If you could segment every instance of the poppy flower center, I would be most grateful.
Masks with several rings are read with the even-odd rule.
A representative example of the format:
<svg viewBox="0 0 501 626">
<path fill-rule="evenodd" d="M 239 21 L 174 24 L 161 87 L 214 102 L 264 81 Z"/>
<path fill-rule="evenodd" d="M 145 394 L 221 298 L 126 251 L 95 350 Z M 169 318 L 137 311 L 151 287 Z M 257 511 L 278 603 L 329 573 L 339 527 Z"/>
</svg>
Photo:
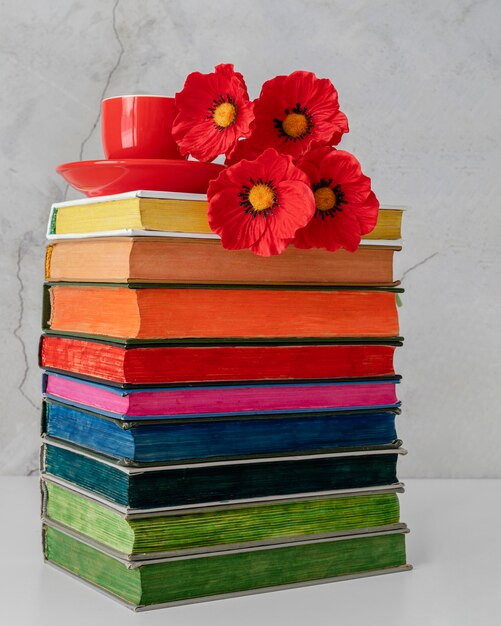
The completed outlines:
<svg viewBox="0 0 501 626">
<path fill-rule="evenodd" d="M 310 131 L 314 125 L 312 115 L 307 112 L 307 107 L 301 107 L 300 103 L 297 103 L 295 107 L 291 109 L 285 109 L 285 115 L 284 120 L 274 119 L 274 126 L 279 132 L 279 136 L 284 138 L 288 141 L 296 141 L 302 139 L 312 132 Z"/>
<path fill-rule="evenodd" d="M 345 194 L 341 189 L 339 184 L 332 186 L 332 179 L 327 180 L 321 179 L 318 183 L 312 186 L 312 189 L 314 193 L 316 208 L 315 217 L 321 216 L 322 220 L 328 217 L 334 217 L 336 213 L 342 211 L 342 204 L 346 204 L 347 200 L 344 198 Z"/>
<path fill-rule="evenodd" d="M 283 121 L 282 126 L 285 133 L 291 137 L 295 138 L 299 137 L 303 135 L 307 132 L 308 128 L 308 121 L 305 115 L 296 113 L 289 113 Z"/>
<path fill-rule="evenodd" d="M 277 199 L 277 192 L 271 180 L 266 182 L 260 178 L 256 181 L 250 179 L 251 185 L 243 185 L 242 190 L 238 195 L 241 198 L 240 205 L 244 207 L 244 213 L 250 214 L 255 218 L 259 213 L 265 217 L 269 214 L 273 215 L 273 210 L 279 206 Z"/>
<path fill-rule="evenodd" d="M 223 102 L 216 107 L 213 113 L 213 117 L 215 124 L 221 128 L 225 128 L 231 125 L 235 121 L 236 115 L 236 108 L 234 104 L 230 102 Z"/>
<path fill-rule="evenodd" d="M 321 211 L 326 211 L 331 209 L 336 206 L 336 197 L 334 191 L 329 187 L 319 187 L 314 193 L 316 208 Z"/>
<path fill-rule="evenodd" d="M 251 188 L 248 198 L 255 211 L 260 211 L 271 208 L 273 205 L 275 200 L 275 196 L 274 192 L 271 187 L 265 184 L 257 184 Z"/>
<path fill-rule="evenodd" d="M 237 108 L 234 100 L 228 93 L 225 96 L 221 95 L 216 99 L 213 100 L 212 104 L 209 108 L 209 114 L 207 115 L 207 119 L 212 119 L 218 130 L 221 131 L 230 126 L 236 121 L 237 113 Z"/>
</svg>

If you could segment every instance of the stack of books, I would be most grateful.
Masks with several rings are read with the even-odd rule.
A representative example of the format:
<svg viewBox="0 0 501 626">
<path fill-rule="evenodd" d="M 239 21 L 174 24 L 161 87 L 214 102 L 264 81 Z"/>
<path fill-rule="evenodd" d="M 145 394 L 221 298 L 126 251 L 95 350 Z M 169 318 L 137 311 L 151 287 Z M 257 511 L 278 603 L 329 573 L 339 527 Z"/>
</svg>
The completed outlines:
<svg viewBox="0 0 501 626">
<path fill-rule="evenodd" d="M 141 609 L 408 569 L 405 553 L 406 526 L 399 520 L 397 458 L 404 453 L 394 427 L 399 408 L 393 356 L 401 342 L 396 301 L 401 290 L 393 275 L 393 257 L 400 237 L 401 209 L 380 209 L 378 224 L 355 253 L 289 248 L 279 256 L 263 258 L 246 251 L 225 251 L 207 224 L 207 199 L 200 195 L 141 192 L 62 203 L 52 207 L 48 236 L 43 334 L 40 352 L 44 381 L 42 472 L 44 553 L 47 560 L 137 609 Z"/>
</svg>

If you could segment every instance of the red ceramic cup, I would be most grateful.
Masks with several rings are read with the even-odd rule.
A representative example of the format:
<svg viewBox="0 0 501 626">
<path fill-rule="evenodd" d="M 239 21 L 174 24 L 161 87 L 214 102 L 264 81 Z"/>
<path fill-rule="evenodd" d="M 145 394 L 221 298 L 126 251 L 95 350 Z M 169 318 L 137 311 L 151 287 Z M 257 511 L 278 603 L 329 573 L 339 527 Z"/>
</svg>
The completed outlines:
<svg viewBox="0 0 501 626">
<path fill-rule="evenodd" d="M 172 135 L 172 127 L 176 112 L 174 98 L 161 96 L 137 95 L 129 95 L 107 98 L 102 103 L 102 142 L 106 159 L 182 159 Z"/>
</svg>

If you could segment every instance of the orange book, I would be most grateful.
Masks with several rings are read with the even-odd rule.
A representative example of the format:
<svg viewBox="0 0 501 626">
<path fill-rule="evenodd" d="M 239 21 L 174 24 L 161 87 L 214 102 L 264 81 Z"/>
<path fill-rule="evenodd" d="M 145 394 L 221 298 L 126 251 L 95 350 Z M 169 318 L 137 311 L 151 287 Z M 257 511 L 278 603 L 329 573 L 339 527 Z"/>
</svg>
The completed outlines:
<svg viewBox="0 0 501 626">
<path fill-rule="evenodd" d="M 341 249 L 334 253 L 319 249 L 303 250 L 289 246 L 283 254 L 270 257 L 260 257 L 247 250 L 230 251 L 223 249 L 219 241 L 210 239 L 135 237 L 110 237 L 106 238 L 71 239 L 54 242 L 47 247 L 46 260 L 46 279 L 50 281 L 138 283 L 153 282 L 247 284 L 299 284 L 354 285 L 395 285 L 393 277 L 393 252 L 400 250 L 400 246 L 361 246 L 354 254 Z"/>
<path fill-rule="evenodd" d="M 159 285 L 153 286 L 53 284 L 48 286 L 48 300 L 45 316 L 47 329 L 54 332 L 97 337 L 111 337 L 121 340 L 231 340 L 235 338 L 257 341 L 276 339 L 306 338 L 310 339 L 396 337 L 399 331 L 396 298 L 399 289 L 322 287 L 317 289 L 304 287 L 204 286 Z"/>
</svg>

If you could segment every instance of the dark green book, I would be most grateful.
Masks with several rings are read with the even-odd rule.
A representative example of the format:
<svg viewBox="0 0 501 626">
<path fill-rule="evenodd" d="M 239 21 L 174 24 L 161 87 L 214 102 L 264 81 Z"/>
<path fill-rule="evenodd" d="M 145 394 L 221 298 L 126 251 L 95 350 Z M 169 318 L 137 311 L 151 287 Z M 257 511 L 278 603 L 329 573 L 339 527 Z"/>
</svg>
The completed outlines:
<svg viewBox="0 0 501 626">
<path fill-rule="evenodd" d="M 199 463 L 125 467 L 106 457 L 46 438 L 42 451 L 41 467 L 44 473 L 92 493 L 128 509 L 165 508 L 216 503 L 224 501 L 246 501 L 309 494 L 319 494 L 342 490 L 364 489 L 397 484 L 396 467 L 398 455 L 406 452 L 401 449 L 377 450 L 307 455 Z"/>
<path fill-rule="evenodd" d="M 65 532 L 45 524 L 43 531 L 44 556 L 47 561 L 73 574 L 104 591 L 136 610 L 215 599 L 245 594 L 364 576 L 402 571 L 411 568 L 406 562 L 404 529 L 363 535 L 320 539 L 263 547 L 248 548 L 203 554 L 131 562 L 117 557 Z"/>
<path fill-rule="evenodd" d="M 169 510 L 128 514 L 116 507 L 50 481 L 42 481 L 43 507 L 43 518 L 53 525 L 86 538 L 109 552 L 130 560 L 207 552 L 219 550 L 289 542 L 302 539 L 370 532 L 406 527 L 399 520 L 398 488 L 324 496 L 291 498 L 264 502 Z"/>
</svg>

